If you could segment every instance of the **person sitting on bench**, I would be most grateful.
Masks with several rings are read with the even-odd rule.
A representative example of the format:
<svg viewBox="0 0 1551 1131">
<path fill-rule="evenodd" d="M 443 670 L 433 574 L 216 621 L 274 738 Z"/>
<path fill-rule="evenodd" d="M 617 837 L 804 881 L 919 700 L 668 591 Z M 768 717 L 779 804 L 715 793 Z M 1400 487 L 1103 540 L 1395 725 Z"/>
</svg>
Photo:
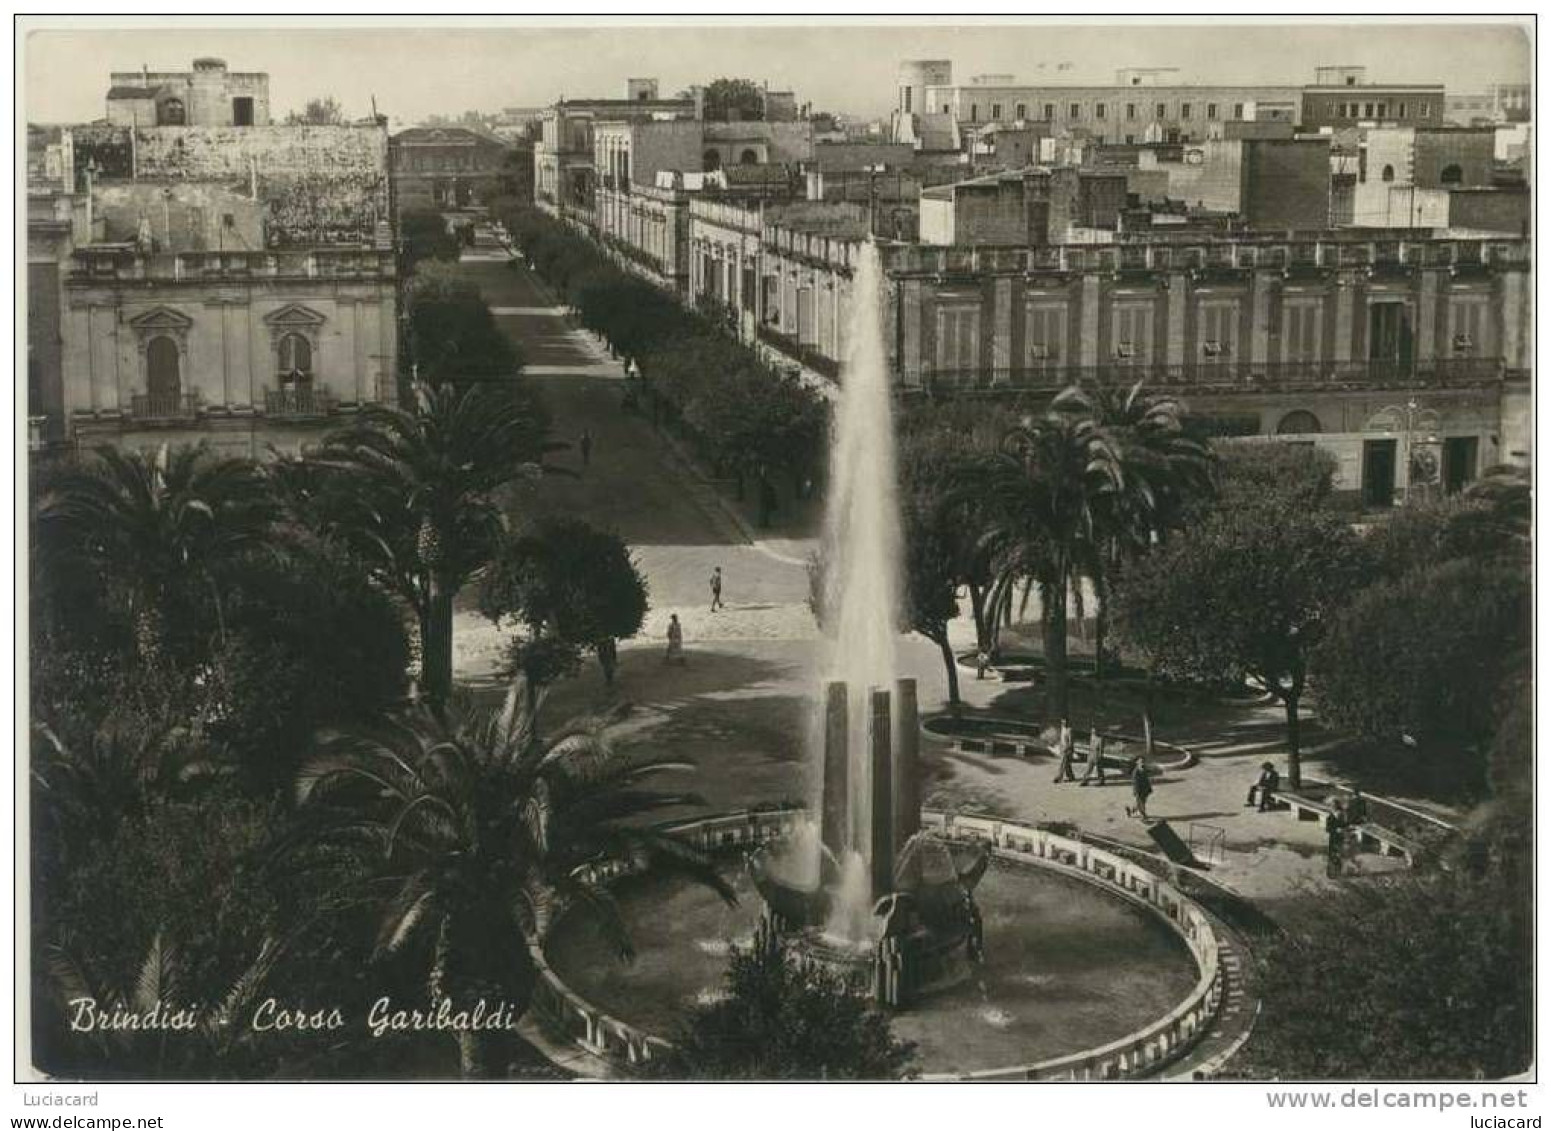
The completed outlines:
<svg viewBox="0 0 1551 1131">
<path fill-rule="evenodd" d="M 1368 814 L 1367 802 L 1360 789 L 1354 789 L 1352 797 L 1347 801 L 1345 811 L 1347 824 L 1354 827 L 1363 824 L 1367 820 Z"/>
<path fill-rule="evenodd" d="M 1261 772 L 1255 784 L 1249 788 L 1246 806 L 1256 806 L 1258 793 L 1258 811 L 1264 812 L 1272 807 L 1275 792 L 1280 788 L 1280 776 L 1272 762 L 1262 763 Z"/>
</svg>

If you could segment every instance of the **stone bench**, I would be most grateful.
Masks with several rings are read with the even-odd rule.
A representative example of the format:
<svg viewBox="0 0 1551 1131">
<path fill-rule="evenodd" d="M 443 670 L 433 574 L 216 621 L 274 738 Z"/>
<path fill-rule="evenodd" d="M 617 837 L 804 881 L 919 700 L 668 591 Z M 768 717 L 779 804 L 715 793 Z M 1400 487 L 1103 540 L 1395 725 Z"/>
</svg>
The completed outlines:
<svg viewBox="0 0 1551 1131">
<path fill-rule="evenodd" d="M 1410 867 L 1423 853 L 1422 846 L 1406 836 L 1368 820 L 1359 825 L 1348 827 L 1348 831 L 1356 840 L 1359 848 L 1372 850 L 1388 856 L 1403 858 Z M 1271 791 L 1273 807 L 1289 809 L 1299 821 L 1321 821 L 1333 813 L 1334 807 L 1323 800 L 1287 790 Z"/>
</svg>

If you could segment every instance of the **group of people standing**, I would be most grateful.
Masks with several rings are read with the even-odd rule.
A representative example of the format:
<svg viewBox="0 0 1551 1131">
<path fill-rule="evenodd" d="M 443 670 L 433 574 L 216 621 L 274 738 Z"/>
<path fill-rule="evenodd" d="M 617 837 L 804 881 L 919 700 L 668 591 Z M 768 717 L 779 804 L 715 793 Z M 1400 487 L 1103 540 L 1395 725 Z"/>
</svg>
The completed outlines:
<svg viewBox="0 0 1551 1131">
<path fill-rule="evenodd" d="M 1074 775 L 1075 743 L 1069 720 L 1062 718 L 1057 744 L 1059 761 L 1055 783 L 1076 782 L 1083 787 L 1093 784 L 1104 787 L 1108 780 L 1105 763 L 1107 745 L 1105 736 L 1095 726 L 1091 729 L 1085 773 L 1080 780 Z M 1143 757 L 1137 756 L 1130 761 L 1127 773 L 1132 787 L 1133 804 L 1126 807 L 1127 816 L 1138 816 L 1145 821 L 1150 819 L 1146 811 L 1147 802 L 1153 790 L 1152 774 Z"/>
</svg>

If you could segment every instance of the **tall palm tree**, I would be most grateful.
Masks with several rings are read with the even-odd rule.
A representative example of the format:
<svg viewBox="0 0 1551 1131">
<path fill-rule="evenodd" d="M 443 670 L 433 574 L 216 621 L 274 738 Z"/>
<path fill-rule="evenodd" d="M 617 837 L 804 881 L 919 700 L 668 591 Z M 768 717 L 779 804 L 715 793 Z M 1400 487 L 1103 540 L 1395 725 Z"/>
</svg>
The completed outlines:
<svg viewBox="0 0 1551 1131">
<path fill-rule="evenodd" d="M 1151 393 L 1141 379 L 1130 385 L 1073 386 L 1062 392 L 1052 403 L 1053 410 L 1091 420 L 1112 439 L 1118 451 L 1124 475 L 1116 490 L 1106 492 L 1099 502 L 1094 550 L 1087 562 L 1095 599 L 1095 678 L 1103 678 L 1107 633 L 1109 588 L 1117 572 L 1178 524 L 1183 505 L 1192 497 L 1210 489 L 1212 457 L 1208 446 L 1184 432 L 1185 406 L 1172 395 Z"/>
<path fill-rule="evenodd" d="M 209 595 L 220 618 L 219 572 L 238 557 L 266 541 L 277 513 L 273 499 L 254 462 L 217 455 L 202 444 L 160 448 L 154 452 L 103 447 L 81 463 L 72 464 L 46 483 L 37 513 L 41 536 L 57 540 L 61 549 L 98 572 L 102 583 L 134 625 L 138 657 L 144 666 L 153 666 L 163 658 L 169 629 L 189 627 L 181 618 L 194 598 Z"/>
<path fill-rule="evenodd" d="M 1003 434 L 996 453 L 971 473 L 964 488 L 949 497 L 976 505 L 983 519 L 979 547 L 994 556 L 998 570 L 989 604 L 995 616 L 1020 581 L 1033 580 L 1041 597 L 1048 708 L 1053 718 L 1066 718 L 1068 707 L 1067 660 L 1067 618 L 1070 593 L 1096 551 L 1099 519 L 1107 498 L 1125 487 L 1124 465 L 1117 441 L 1092 414 L 1052 409 L 1041 416 L 1026 419 Z"/>
<path fill-rule="evenodd" d="M 629 937 L 614 901 L 583 865 L 609 858 L 683 873 L 733 901 L 733 892 L 704 855 L 638 819 L 664 809 L 702 803 L 694 793 L 652 788 L 651 780 L 692 766 L 688 762 L 624 759 L 611 748 L 607 730 L 618 714 L 573 722 L 546 740 L 534 722 L 543 696 L 518 677 L 500 709 L 411 710 L 374 727 L 329 735 L 297 779 L 298 799 L 313 821 L 302 844 L 365 849 L 376 862 L 365 900 L 379 911 L 375 953 L 382 958 L 410 951 L 425 968 L 425 988 L 434 1007 L 444 1000 L 463 1008 L 478 1000 L 512 1003 L 518 1015 L 530 999 L 533 975 L 524 940 L 542 937 L 557 910 L 572 903 L 588 906 L 624 957 L 630 954 Z M 472 1078 L 488 1071 L 486 1034 L 462 1030 L 457 1033 L 461 1070 Z"/>
<path fill-rule="evenodd" d="M 409 604 L 419 624 L 424 689 L 433 706 L 446 704 L 452 681 L 452 617 L 454 596 L 492 559 L 503 523 L 494 495 L 506 483 L 552 471 L 542 465 L 543 456 L 568 446 L 547 439 L 545 423 L 530 401 L 510 390 L 481 385 L 431 387 L 421 384 L 410 408 L 371 406 L 363 410 L 353 426 L 329 437 L 315 465 L 326 473 L 309 487 L 323 494 L 306 502 L 322 515 L 323 526 L 345 536 L 374 568 L 378 581 Z M 294 484 L 312 478 L 293 469 L 281 476 Z"/>
</svg>

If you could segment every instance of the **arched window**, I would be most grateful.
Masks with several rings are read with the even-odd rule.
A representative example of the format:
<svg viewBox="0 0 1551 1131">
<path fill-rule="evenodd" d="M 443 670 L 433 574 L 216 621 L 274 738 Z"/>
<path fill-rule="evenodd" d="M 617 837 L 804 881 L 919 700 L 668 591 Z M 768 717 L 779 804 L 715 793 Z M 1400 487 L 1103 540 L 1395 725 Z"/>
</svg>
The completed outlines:
<svg viewBox="0 0 1551 1131">
<path fill-rule="evenodd" d="M 312 347 L 307 338 L 299 334 L 291 333 L 281 337 L 278 344 L 279 358 L 279 374 L 282 382 L 293 381 L 298 382 L 307 381 L 312 378 Z"/>
<path fill-rule="evenodd" d="M 182 101 L 175 98 L 164 100 L 158 107 L 158 125 L 184 125 L 186 121 L 185 107 Z"/>
<path fill-rule="evenodd" d="M 752 149 L 746 149 L 742 151 L 739 160 L 740 164 L 746 166 L 758 164 L 758 155 L 756 151 Z"/>
<path fill-rule="evenodd" d="M 1443 169 L 1440 175 L 1440 182 L 1444 185 L 1458 185 L 1462 183 L 1463 173 L 1461 166 L 1457 164 L 1450 164 Z"/>
<path fill-rule="evenodd" d="M 721 160 L 719 152 L 713 149 L 711 150 L 706 150 L 703 155 L 703 167 L 705 172 L 713 172 L 718 170 L 721 165 Z"/>
<path fill-rule="evenodd" d="M 177 341 L 167 336 L 157 336 L 148 341 L 146 355 L 146 370 L 147 390 L 153 410 L 162 413 L 171 413 L 176 409 L 181 396 L 180 357 Z"/>
<path fill-rule="evenodd" d="M 1297 410 L 1283 416 L 1277 426 L 1277 433 L 1281 435 L 1302 435 L 1317 434 L 1322 431 L 1320 421 L 1313 413 L 1303 410 Z"/>
<path fill-rule="evenodd" d="M 1395 171 L 1393 165 L 1387 164 L 1383 167 L 1381 175 L 1382 181 L 1386 183 L 1393 182 L 1395 178 Z"/>
</svg>

